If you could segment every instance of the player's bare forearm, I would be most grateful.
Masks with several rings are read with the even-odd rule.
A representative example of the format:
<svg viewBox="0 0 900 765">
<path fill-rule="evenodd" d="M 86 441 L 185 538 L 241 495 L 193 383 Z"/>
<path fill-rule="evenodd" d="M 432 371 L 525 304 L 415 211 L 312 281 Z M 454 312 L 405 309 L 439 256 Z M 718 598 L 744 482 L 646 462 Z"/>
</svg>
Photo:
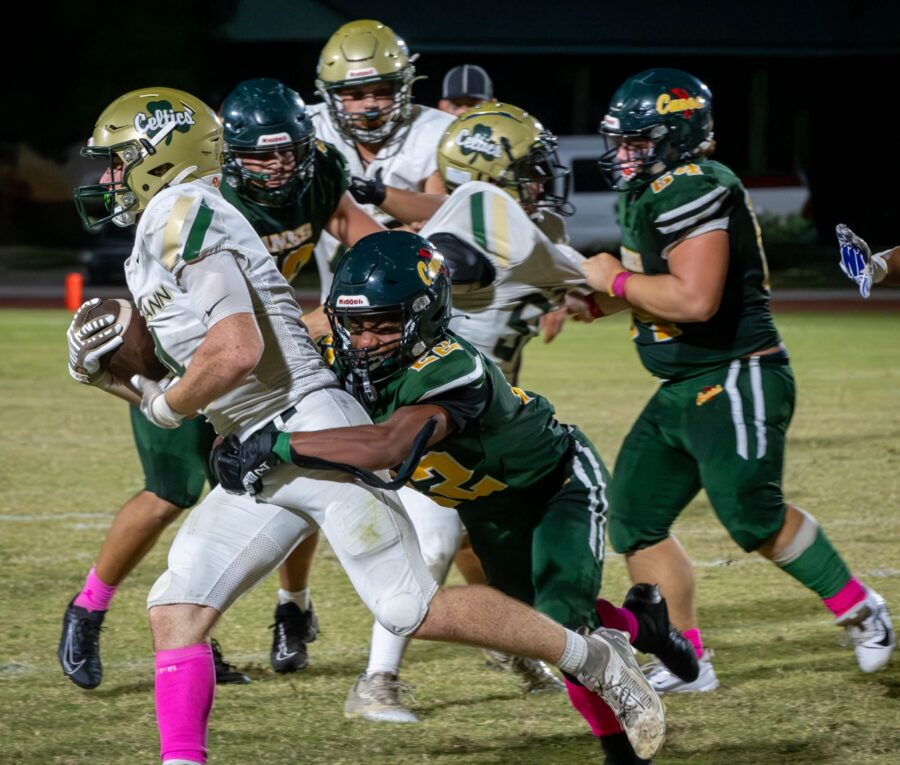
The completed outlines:
<svg viewBox="0 0 900 765">
<path fill-rule="evenodd" d="M 430 219 L 447 199 L 446 195 L 412 191 L 387 186 L 385 200 L 378 206 L 385 212 L 405 224 L 419 223 Z"/>
<path fill-rule="evenodd" d="M 672 248 L 668 254 L 669 274 L 647 275 L 634 273 L 625 284 L 625 297 L 630 305 L 654 316 L 673 322 L 701 322 L 710 320 L 718 310 L 721 300 L 728 269 L 729 255 L 729 239 L 727 231 L 716 230 L 683 241 Z"/>
<path fill-rule="evenodd" d="M 349 192 L 345 192 L 342 197 L 338 206 L 325 226 L 326 230 L 348 248 L 354 246 L 358 240 L 370 234 L 385 230 L 384 226 L 373 218 L 359 205 L 355 201 Z"/>
<path fill-rule="evenodd" d="M 428 443 L 434 444 L 446 437 L 454 428 L 452 420 L 442 407 L 431 405 L 419 405 L 399 408 L 386 423 L 293 433 L 290 440 L 291 449 L 298 454 L 350 465 L 367 470 L 379 470 L 391 468 L 402 462 L 409 452 L 416 435 L 431 416 L 437 418 L 437 425 Z"/>
<path fill-rule="evenodd" d="M 886 266 L 886 274 L 883 280 L 884 284 L 900 286 L 900 247 L 895 247 L 880 254 Z"/>
<path fill-rule="evenodd" d="M 236 387 L 257 366 L 263 351 L 263 340 L 254 316 L 249 313 L 241 313 L 226 317 L 210 328 L 205 338 L 194 355 L 182 379 L 165 391 L 167 404 L 176 412 L 189 415 L 206 408 L 213 401 Z"/>
</svg>

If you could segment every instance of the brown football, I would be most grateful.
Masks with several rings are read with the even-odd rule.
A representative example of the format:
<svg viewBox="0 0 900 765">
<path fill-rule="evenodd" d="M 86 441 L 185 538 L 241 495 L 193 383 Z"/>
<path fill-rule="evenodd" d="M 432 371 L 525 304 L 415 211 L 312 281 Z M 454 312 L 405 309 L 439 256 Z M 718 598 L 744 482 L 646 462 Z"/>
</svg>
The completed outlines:
<svg viewBox="0 0 900 765">
<path fill-rule="evenodd" d="M 169 371 L 156 356 L 154 342 L 145 321 L 132 301 L 121 299 L 105 299 L 85 314 L 84 323 L 108 314 L 113 314 L 116 318 L 116 322 L 122 325 L 124 342 L 117 349 L 101 357 L 101 368 L 107 370 L 116 378 L 127 382 L 135 373 L 159 382 Z"/>
</svg>

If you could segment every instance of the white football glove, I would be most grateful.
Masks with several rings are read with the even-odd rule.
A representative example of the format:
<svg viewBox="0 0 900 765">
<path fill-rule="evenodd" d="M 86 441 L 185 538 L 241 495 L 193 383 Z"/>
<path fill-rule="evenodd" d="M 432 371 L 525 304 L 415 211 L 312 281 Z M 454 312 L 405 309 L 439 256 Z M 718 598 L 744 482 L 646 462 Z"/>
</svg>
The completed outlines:
<svg viewBox="0 0 900 765">
<path fill-rule="evenodd" d="M 856 283 L 863 298 L 869 298 L 872 285 L 883 280 L 887 273 L 887 266 L 884 256 L 888 251 L 872 254 L 867 243 L 844 224 L 837 224 L 836 230 L 840 251 L 840 266 L 845 275 Z"/>
<path fill-rule="evenodd" d="M 165 392 L 158 383 L 147 378 L 138 376 L 139 383 L 138 387 L 142 395 L 140 410 L 147 420 L 158 427 L 166 429 L 176 429 L 187 416 L 172 410 L 165 397 Z"/>
<path fill-rule="evenodd" d="M 110 379 L 108 372 L 100 370 L 100 358 L 118 348 L 124 342 L 122 325 L 116 323 L 114 314 L 106 314 L 79 326 L 84 314 L 101 302 L 97 297 L 85 302 L 76 312 L 67 331 L 68 351 L 68 367 L 70 375 L 80 383 L 104 388 Z"/>
</svg>

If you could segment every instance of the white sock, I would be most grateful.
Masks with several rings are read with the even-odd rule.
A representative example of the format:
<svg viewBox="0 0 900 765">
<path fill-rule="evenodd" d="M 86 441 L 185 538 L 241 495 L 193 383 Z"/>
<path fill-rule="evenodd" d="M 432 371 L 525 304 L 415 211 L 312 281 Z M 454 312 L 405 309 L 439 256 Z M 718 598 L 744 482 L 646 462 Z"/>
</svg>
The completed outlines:
<svg viewBox="0 0 900 765">
<path fill-rule="evenodd" d="M 192 761 L 181 759 L 175 760 L 167 760 L 162 763 L 162 765 L 201 765 L 203 764 Z"/>
<path fill-rule="evenodd" d="M 588 649 L 586 639 L 582 636 L 577 634 L 571 630 L 566 629 L 566 644 L 565 649 L 557 665 L 560 670 L 572 675 L 577 675 L 584 666 L 587 656 Z"/>
<path fill-rule="evenodd" d="M 397 674 L 409 639 L 395 635 L 382 626 L 377 621 L 374 623 L 371 643 L 369 661 L 367 668 L 367 676 L 380 672 L 385 672 Z"/>
<path fill-rule="evenodd" d="M 308 587 L 301 590 L 294 592 L 289 591 L 279 588 L 278 593 L 278 603 L 281 605 L 291 602 L 295 603 L 301 611 L 306 611 L 310 610 L 310 592 Z"/>
</svg>

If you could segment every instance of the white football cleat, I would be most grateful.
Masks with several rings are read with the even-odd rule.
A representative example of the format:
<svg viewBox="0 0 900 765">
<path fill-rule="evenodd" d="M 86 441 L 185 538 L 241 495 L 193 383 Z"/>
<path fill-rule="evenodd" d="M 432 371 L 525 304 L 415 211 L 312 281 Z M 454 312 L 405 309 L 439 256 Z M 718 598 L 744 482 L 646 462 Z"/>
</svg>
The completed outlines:
<svg viewBox="0 0 900 765">
<path fill-rule="evenodd" d="M 400 682 L 394 674 L 386 672 L 373 673 L 370 677 L 364 672 L 358 676 L 347 697 L 344 709 L 345 717 L 362 719 L 372 722 L 403 723 L 418 723 L 419 719 L 414 713 L 403 706 L 400 699 L 401 691 L 411 695 L 410 687 Z"/>
<path fill-rule="evenodd" d="M 875 672 L 887 665 L 896 643 L 896 636 L 885 601 L 877 592 L 867 588 L 867 597 L 849 611 L 836 618 L 836 625 L 845 627 L 853 645 L 859 667 L 865 673 Z"/>
<path fill-rule="evenodd" d="M 552 671 L 545 662 L 534 659 L 520 657 L 486 648 L 483 652 L 487 666 L 509 672 L 515 676 L 523 693 L 528 694 L 552 693 L 565 691 L 565 685 Z"/>
<path fill-rule="evenodd" d="M 660 750 L 665 737 L 665 712 L 661 701 L 640 671 L 626 633 L 611 629 L 600 628 L 585 636 L 588 646 L 588 655 L 584 666 L 576 677 L 583 685 L 597 694 L 610 706 L 622 727 L 635 753 L 639 758 L 648 760 Z"/>
<path fill-rule="evenodd" d="M 711 662 L 713 654 L 712 650 L 704 650 L 699 660 L 699 666 L 700 670 L 697 679 L 691 682 L 686 682 L 678 677 L 657 660 L 648 663 L 642 666 L 642 670 L 645 675 L 650 686 L 659 694 L 688 692 L 706 692 L 716 690 L 720 685 Z"/>
</svg>

